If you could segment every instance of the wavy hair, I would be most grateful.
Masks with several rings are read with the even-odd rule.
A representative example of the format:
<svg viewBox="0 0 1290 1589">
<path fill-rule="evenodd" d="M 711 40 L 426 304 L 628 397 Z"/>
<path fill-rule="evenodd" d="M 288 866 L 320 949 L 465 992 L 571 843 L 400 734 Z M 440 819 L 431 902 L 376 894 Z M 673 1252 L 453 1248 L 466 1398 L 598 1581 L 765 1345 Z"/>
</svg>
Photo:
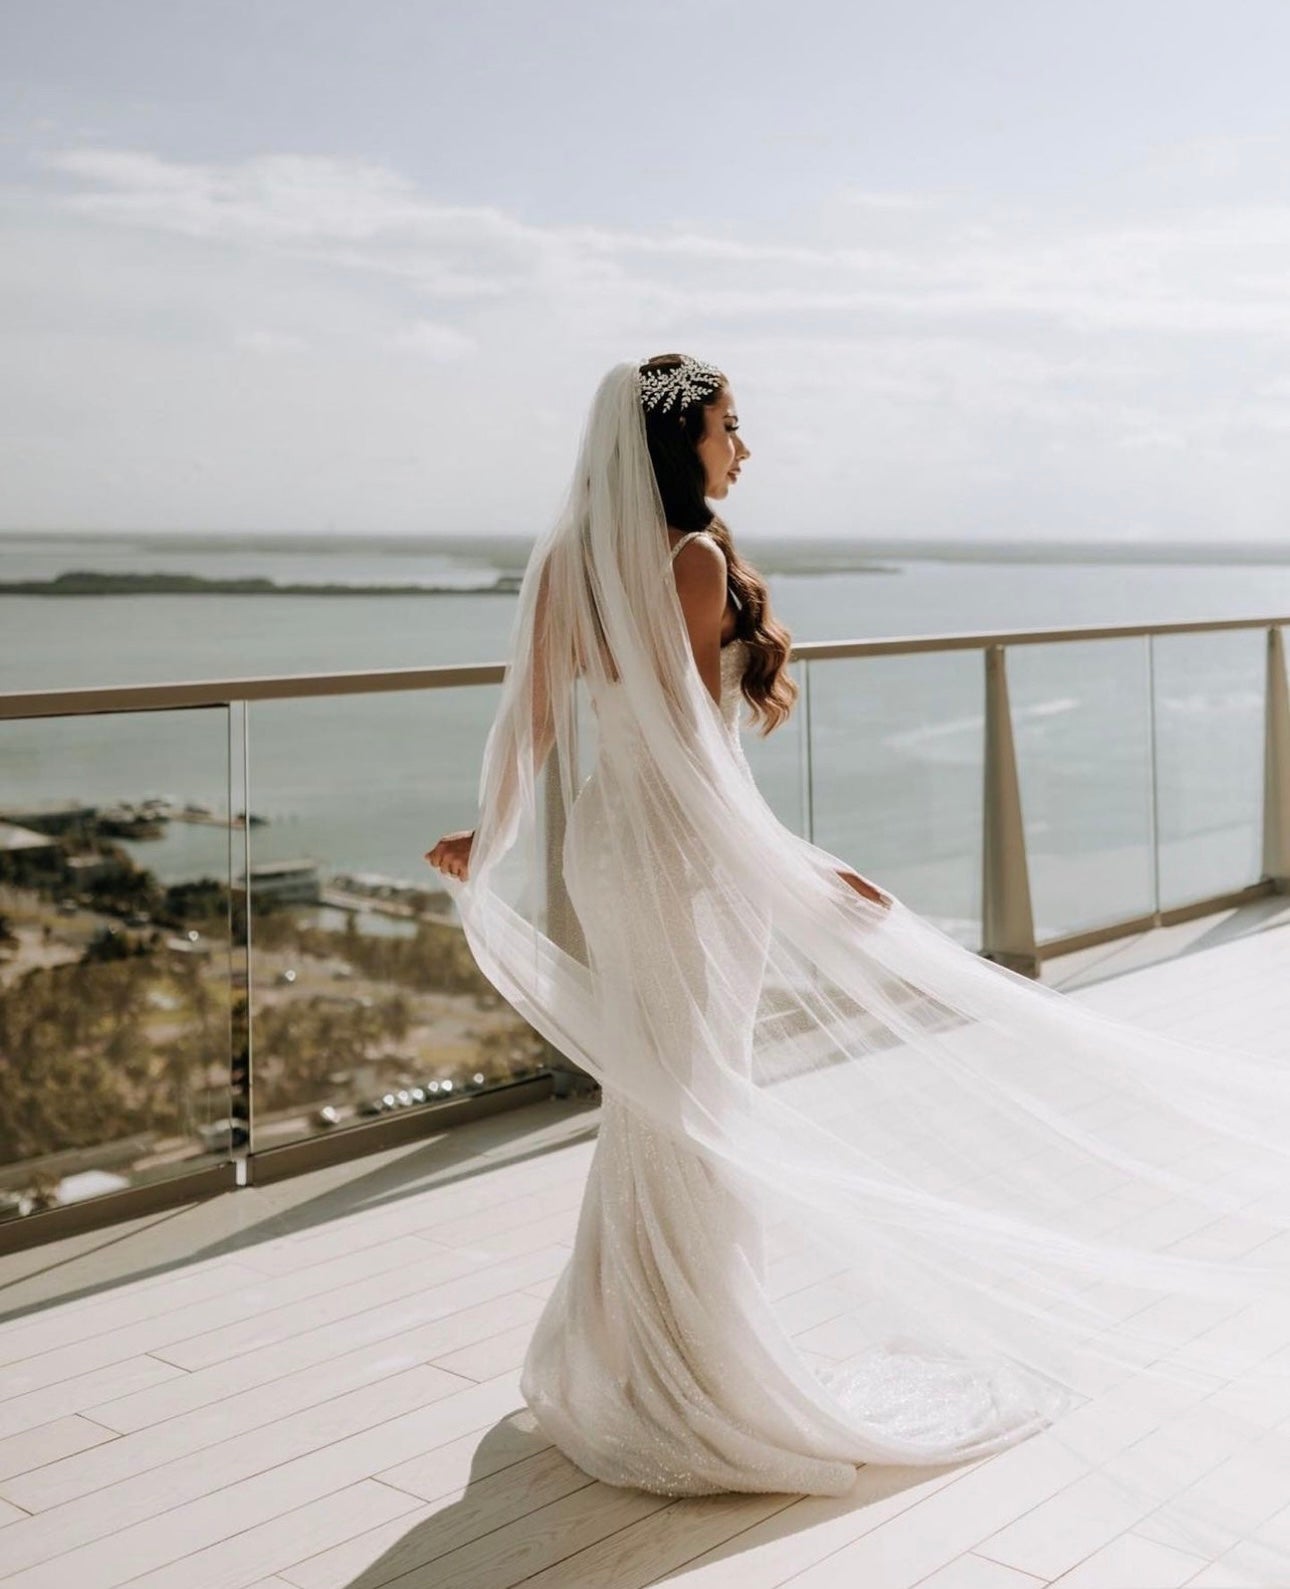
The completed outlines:
<svg viewBox="0 0 1290 1589">
<path fill-rule="evenodd" d="M 768 586 L 763 576 L 736 550 L 729 527 L 710 507 L 705 497 L 706 475 L 696 448 L 706 426 L 706 411 L 726 387 L 724 374 L 707 395 L 665 412 L 644 410 L 648 449 L 668 525 L 678 531 L 708 531 L 726 558 L 728 586 L 737 598 L 736 637 L 747 641 L 750 656 L 741 681 L 741 691 L 752 707 L 763 738 L 790 716 L 799 688 L 784 668 L 791 648 L 791 634 L 772 614 Z M 640 366 L 641 371 L 674 368 L 682 361 L 678 353 L 654 356 Z"/>
</svg>

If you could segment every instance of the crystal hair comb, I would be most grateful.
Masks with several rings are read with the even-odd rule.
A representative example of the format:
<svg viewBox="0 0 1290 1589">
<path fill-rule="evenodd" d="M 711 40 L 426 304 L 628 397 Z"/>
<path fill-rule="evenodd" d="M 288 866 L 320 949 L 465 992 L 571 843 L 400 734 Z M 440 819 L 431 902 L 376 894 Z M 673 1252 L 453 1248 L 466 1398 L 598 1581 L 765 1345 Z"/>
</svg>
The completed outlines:
<svg viewBox="0 0 1290 1589">
<path fill-rule="evenodd" d="M 677 365 L 644 369 L 639 372 L 638 381 L 642 405 L 649 411 L 667 412 L 678 399 L 682 409 L 710 397 L 724 381 L 724 374 L 714 366 L 682 354 Z"/>
</svg>

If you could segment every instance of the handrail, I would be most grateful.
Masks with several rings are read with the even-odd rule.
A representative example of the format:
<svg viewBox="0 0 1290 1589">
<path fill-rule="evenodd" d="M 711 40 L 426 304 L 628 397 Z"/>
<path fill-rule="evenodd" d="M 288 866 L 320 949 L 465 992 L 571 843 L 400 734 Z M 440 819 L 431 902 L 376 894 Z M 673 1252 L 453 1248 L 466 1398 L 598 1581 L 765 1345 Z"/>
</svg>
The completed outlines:
<svg viewBox="0 0 1290 1589">
<path fill-rule="evenodd" d="M 861 641 L 829 642 L 806 642 L 793 648 L 791 657 L 814 660 L 968 650 L 988 650 L 995 647 L 1066 643 L 1278 627 L 1290 624 L 1290 617 L 1271 616 L 1164 623 L 1053 628 L 1022 630 L 966 632 L 918 637 L 898 637 Z"/>
<path fill-rule="evenodd" d="M 503 683 L 506 663 L 482 663 L 385 670 L 361 670 L 333 673 L 256 676 L 137 685 L 77 687 L 25 692 L 0 692 L 0 720 L 110 712 L 160 710 L 227 705 L 231 702 L 446 688 Z M 929 653 L 1254 629 L 1290 627 L 1290 615 L 1164 623 L 955 633 L 860 640 L 804 642 L 792 646 L 790 661 L 813 661 Z"/>
<path fill-rule="evenodd" d="M 506 672 L 504 663 L 334 673 L 256 676 L 158 684 L 61 688 L 47 691 L 0 693 L 0 720 L 99 713 L 181 709 L 226 706 L 234 702 L 418 690 L 501 683 Z"/>
</svg>

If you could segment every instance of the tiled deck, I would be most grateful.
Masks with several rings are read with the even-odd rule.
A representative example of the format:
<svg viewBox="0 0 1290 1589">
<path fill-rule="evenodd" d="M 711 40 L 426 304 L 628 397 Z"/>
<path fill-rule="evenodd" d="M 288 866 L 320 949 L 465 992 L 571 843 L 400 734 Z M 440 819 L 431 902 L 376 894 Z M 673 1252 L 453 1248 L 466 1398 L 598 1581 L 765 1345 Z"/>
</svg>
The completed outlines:
<svg viewBox="0 0 1290 1589">
<path fill-rule="evenodd" d="M 598 1117 L 594 1106 L 552 1100 L 371 1158 L 0 1260 L 0 1582 L 15 1589 L 371 1589 L 391 1583 L 402 1589 L 628 1589 L 667 1581 L 692 1588 L 1027 1589 L 1056 1581 L 1068 1589 L 1148 1589 L 1169 1585 L 1290 1585 L 1290 1317 L 1196 1315 L 1198 1349 L 1217 1339 L 1244 1364 L 1240 1380 L 1187 1391 L 1131 1380 L 1036 1439 L 991 1460 L 941 1471 L 865 1468 L 842 1500 L 739 1495 L 677 1502 L 593 1483 L 535 1435 L 518 1393 L 518 1367 L 540 1304 L 566 1259 Z M 1290 1030 L 1290 901 L 1274 902 L 1069 959 L 1048 977 L 1106 1010 L 1164 1029 L 1212 1038 L 1231 1029 L 1261 1045 Z"/>
</svg>

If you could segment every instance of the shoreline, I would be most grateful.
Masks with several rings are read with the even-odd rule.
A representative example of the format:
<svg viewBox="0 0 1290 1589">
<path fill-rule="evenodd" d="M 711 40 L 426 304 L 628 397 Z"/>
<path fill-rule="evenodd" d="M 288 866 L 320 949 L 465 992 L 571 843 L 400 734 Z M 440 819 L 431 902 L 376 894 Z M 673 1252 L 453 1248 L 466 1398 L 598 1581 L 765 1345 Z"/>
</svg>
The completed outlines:
<svg viewBox="0 0 1290 1589">
<path fill-rule="evenodd" d="M 472 585 L 427 585 L 281 584 L 264 577 L 219 579 L 187 574 L 114 574 L 77 570 L 40 580 L 0 581 L 0 596 L 50 596 L 177 595 L 302 596 L 513 595 L 519 591 L 520 577 L 501 573 L 491 583 Z"/>
</svg>

